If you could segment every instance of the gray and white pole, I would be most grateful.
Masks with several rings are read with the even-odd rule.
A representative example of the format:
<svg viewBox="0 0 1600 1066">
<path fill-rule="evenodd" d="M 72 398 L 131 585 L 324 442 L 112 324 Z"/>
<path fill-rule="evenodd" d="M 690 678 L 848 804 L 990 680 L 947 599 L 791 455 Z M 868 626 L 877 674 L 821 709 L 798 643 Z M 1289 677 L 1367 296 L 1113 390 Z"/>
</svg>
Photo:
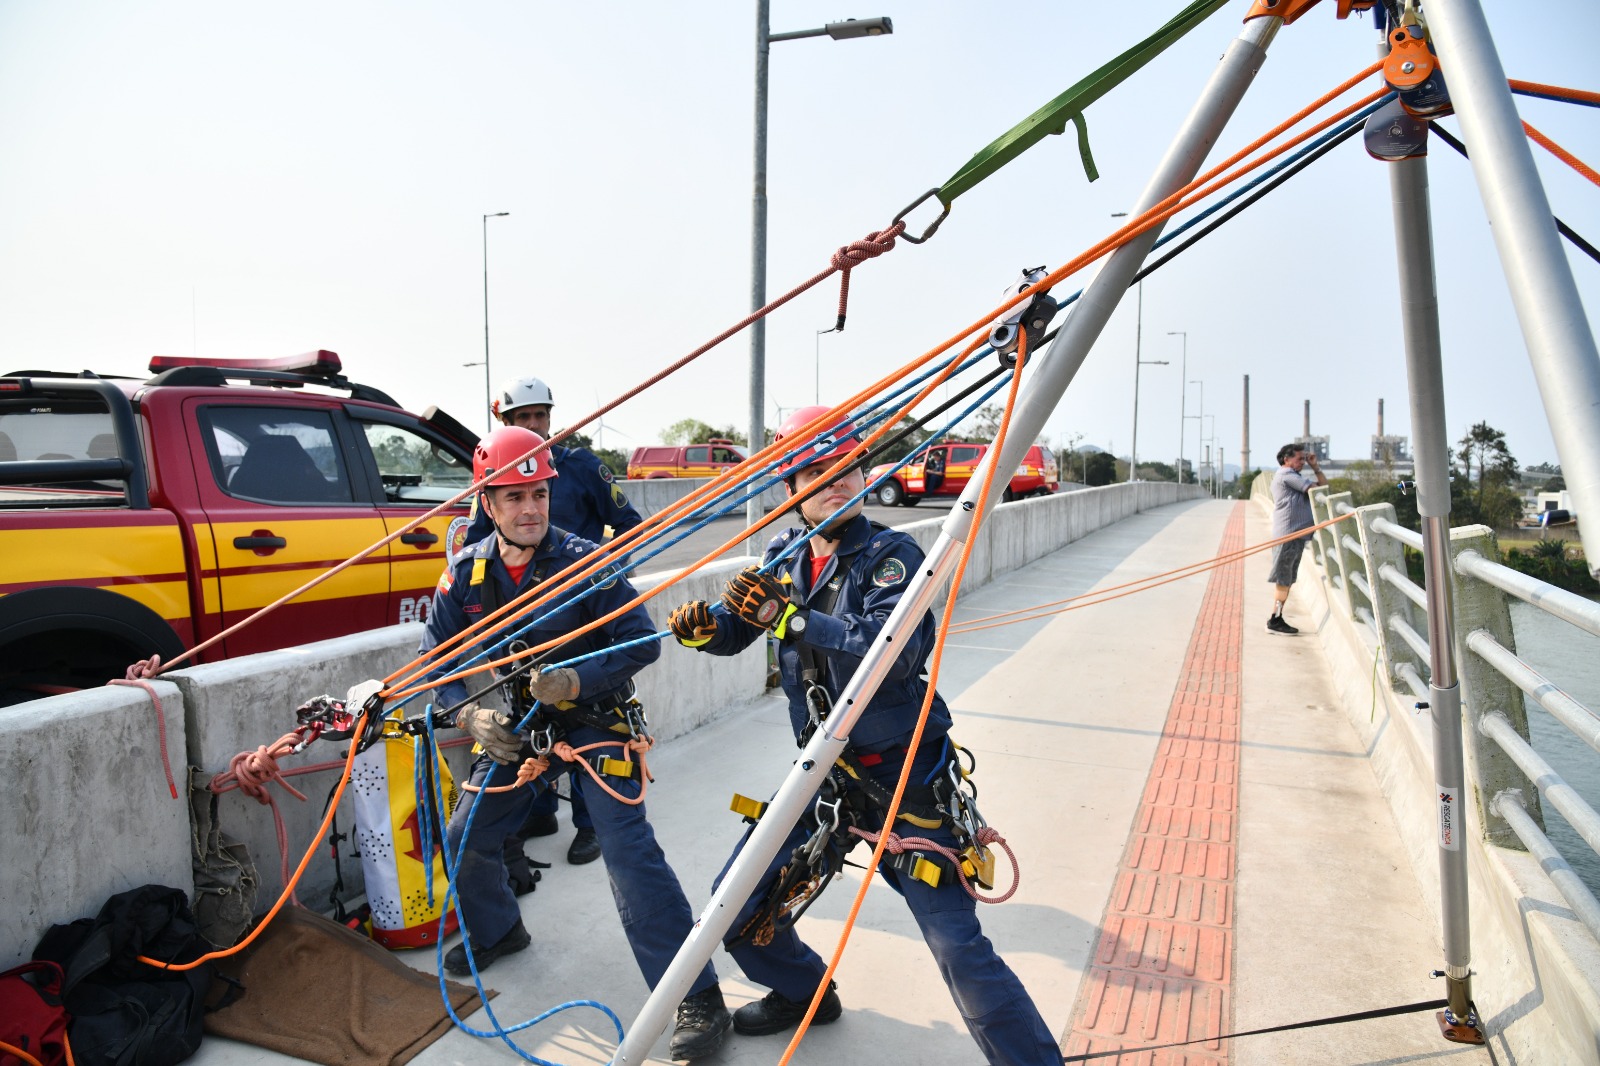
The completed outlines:
<svg viewBox="0 0 1600 1066">
<path fill-rule="evenodd" d="M 722 941 L 733 920 L 846 745 L 851 730 L 899 654 L 898 634 L 916 626 L 956 564 L 978 509 L 991 509 L 1010 478 L 993 473 L 1014 470 L 1047 421 L 1161 231 L 1159 225 L 1110 254 L 1052 343 L 1034 363 L 1038 368 L 1018 402 L 1004 448 L 989 450 L 982 476 L 971 481 L 886 625 L 835 704 L 833 714 L 805 748 L 623 1040 L 613 1060 L 614 1066 L 637 1066 L 645 1061 L 651 1046 L 665 1030 L 694 979 Z M 1226 52 L 1137 204 L 1139 214 L 1194 178 L 1252 80 L 1283 20 L 1276 16 L 1252 19 Z"/>
<path fill-rule="evenodd" d="M 1445 414 L 1438 307 L 1435 283 L 1426 156 L 1388 163 L 1399 275 L 1399 291 L 1415 454 L 1415 488 L 1422 528 L 1431 675 L 1429 698 L 1433 729 L 1438 855 L 1449 1026 L 1476 1029 L 1478 1023 L 1471 1006 L 1471 954 L 1467 860 L 1462 836 L 1464 763 L 1460 689 L 1455 653 L 1450 528 L 1449 444 Z"/>
<path fill-rule="evenodd" d="M 1550 208 L 1481 7 L 1477 0 L 1429 0 L 1426 13 L 1495 241 L 1566 480 L 1578 515 L 1600 516 L 1600 386 L 1600 355 L 1561 244 Z M 1583 538 L 1590 571 L 1600 572 L 1600 522 L 1589 521 Z"/>
</svg>

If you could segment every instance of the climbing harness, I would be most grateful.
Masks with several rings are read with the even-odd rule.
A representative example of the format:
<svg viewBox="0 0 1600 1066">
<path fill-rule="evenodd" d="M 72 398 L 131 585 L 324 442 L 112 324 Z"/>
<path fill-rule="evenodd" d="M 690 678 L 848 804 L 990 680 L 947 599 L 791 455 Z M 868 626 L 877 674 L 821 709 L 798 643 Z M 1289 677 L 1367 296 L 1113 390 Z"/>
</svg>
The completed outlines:
<svg viewBox="0 0 1600 1066">
<path fill-rule="evenodd" d="M 844 752 L 824 779 L 807 815 L 810 832 L 791 852 L 750 919 L 738 931 L 730 943 L 764 946 L 798 920 L 846 865 L 848 853 L 862 839 L 874 844 L 894 802 L 894 793 L 872 778 L 868 770 L 897 755 L 911 758 L 907 748 L 880 753 Z M 935 888 L 957 879 L 975 899 L 991 903 L 970 887 L 970 880 L 992 889 L 996 862 L 988 845 L 1000 837 L 988 828 L 977 808 L 976 789 L 971 780 L 976 760 L 970 751 L 946 739 L 946 757 L 900 802 L 894 818 L 922 830 L 946 829 L 956 838 L 959 850 L 952 850 L 922 838 L 887 835 L 907 846 L 894 845 L 881 865 Z M 736 793 L 729 807 L 754 826 L 769 805 Z"/>
</svg>

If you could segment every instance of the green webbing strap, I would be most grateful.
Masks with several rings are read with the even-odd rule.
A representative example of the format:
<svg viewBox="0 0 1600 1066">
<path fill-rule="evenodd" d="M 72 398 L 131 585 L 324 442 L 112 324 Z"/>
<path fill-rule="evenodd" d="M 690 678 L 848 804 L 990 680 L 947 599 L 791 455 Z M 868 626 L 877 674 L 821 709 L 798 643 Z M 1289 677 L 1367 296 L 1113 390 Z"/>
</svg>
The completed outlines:
<svg viewBox="0 0 1600 1066">
<path fill-rule="evenodd" d="M 1085 77 L 972 157 L 969 161 L 940 187 L 937 198 L 948 209 L 954 200 L 1050 134 L 1063 134 L 1069 121 L 1077 128 L 1079 149 L 1087 177 L 1091 182 L 1099 177 L 1090 152 L 1084 110 L 1226 4 L 1229 0 L 1196 0 L 1149 37 Z"/>
</svg>

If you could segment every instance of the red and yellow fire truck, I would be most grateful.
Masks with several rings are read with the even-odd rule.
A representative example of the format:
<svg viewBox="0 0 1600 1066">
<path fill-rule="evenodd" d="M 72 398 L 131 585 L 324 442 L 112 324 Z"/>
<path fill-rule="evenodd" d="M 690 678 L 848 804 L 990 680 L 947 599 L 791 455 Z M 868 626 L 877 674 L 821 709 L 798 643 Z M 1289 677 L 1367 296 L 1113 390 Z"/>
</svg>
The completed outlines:
<svg viewBox="0 0 1600 1066">
<path fill-rule="evenodd" d="M 410 415 L 383 392 L 345 379 L 336 353 L 319 351 L 304 356 L 263 360 L 153 359 L 148 380 L 24 371 L 0 377 L 0 699 L 0 704 L 105 681 L 151 653 L 170 658 L 279 598 L 469 485 L 474 435 L 438 409 Z M 425 617 L 445 558 L 447 513 L 431 520 L 341 574 L 230 636 L 207 660 L 273 649 Z"/>
</svg>

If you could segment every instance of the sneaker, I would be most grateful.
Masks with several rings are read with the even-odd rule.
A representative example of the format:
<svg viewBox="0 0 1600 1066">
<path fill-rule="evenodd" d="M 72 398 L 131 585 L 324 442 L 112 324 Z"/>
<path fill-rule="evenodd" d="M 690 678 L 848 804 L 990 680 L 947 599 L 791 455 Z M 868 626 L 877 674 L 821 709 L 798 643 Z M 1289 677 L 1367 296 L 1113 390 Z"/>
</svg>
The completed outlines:
<svg viewBox="0 0 1600 1066">
<path fill-rule="evenodd" d="M 500 957 L 518 952 L 527 948 L 531 942 L 531 936 L 520 920 L 496 943 L 486 948 L 475 948 L 473 954 L 477 970 L 481 973 Z M 468 964 L 464 942 L 446 953 L 444 964 L 447 971 L 460 976 L 471 976 L 472 970 Z"/>
<path fill-rule="evenodd" d="M 683 1000 L 677 1008 L 676 1022 L 669 1049 L 670 1057 L 676 1060 L 694 1060 L 712 1055 L 720 1048 L 732 1023 L 732 1017 L 726 1008 L 719 985 L 714 985 Z"/>
<path fill-rule="evenodd" d="M 797 1026 L 809 1007 L 809 1001 L 793 1001 L 773 990 L 762 999 L 742 1006 L 733 1014 L 733 1028 L 743 1035 L 767 1035 L 788 1030 Z M 836 983 L 832 981 L 812 1020 L 813 1025 L 830 1024 L 842 1016 L 842 1005 L 836 991 Z"/>
<path fill-rule="evenodd" d="M 1277 635 L 1298 635 L 1299 630 L 1291 625 L 1280 615 L 1274 615 L 1269 618 L 1266 628 L 1268 632 Z"/>
<path fill-rule="evenodd" d="M 593 828 L 578 828 L 566 855 L 568 864 L 580 865 L 592 862 L 601 857 L 601 848 L 596 832 Z"/>
</svg>

